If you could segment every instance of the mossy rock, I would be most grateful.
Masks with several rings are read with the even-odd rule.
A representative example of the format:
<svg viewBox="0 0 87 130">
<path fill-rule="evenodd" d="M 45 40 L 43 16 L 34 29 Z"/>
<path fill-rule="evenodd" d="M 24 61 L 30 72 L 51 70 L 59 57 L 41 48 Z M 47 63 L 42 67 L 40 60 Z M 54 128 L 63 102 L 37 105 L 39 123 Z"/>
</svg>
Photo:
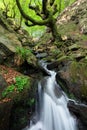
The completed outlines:
<svg viewBox="0 0 87 130">
<path fill-rule="evenodd" d="M 74 45 L 69 46 L 69 50 L 77 50 L 81 47 L 77 44 L 72 44 Z"/>
</svg>

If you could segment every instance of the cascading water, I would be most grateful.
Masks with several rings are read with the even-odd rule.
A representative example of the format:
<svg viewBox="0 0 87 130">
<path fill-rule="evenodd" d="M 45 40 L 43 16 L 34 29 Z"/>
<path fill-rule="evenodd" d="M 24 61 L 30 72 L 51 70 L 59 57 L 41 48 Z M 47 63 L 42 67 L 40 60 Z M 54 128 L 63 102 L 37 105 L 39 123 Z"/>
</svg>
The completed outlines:
<svg viewBox="0 0 87 130">
<path fill-rule="evenodd" d="M 36 107 L 40 107 L 36 110 L 36 115 L 38 119 L 38 121 L 34 124 L 33 125 L 32 120 L 31 123 L 30 128 L 26 128 L 25 130 L 77 130 L 76 118 L 75 120 L 74 116 L 73 118 L 69 111 L 67 107 L 67 103 L 68 99 L 67 97 L 57 84 L 55 78 L 56 73 L 55 72 L 47 70 L 46 67 L 45 66 L 46 71 L 48 71 L 48 74 L 49 72 L 51 76 L 45 77 L 38 85 L 39 102 L 38 106 Z"/>
</svg>

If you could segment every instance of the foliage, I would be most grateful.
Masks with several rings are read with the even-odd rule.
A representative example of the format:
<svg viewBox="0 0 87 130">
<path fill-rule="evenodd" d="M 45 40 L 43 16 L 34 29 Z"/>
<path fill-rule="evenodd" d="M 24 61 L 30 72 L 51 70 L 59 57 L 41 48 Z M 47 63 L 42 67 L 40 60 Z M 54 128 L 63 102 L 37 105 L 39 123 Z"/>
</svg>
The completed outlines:
<svg viewBox="0 0 87 130">
<path fill-rule="evenodd" d="M 21 92 L 24 88 L 25 86 L 28 82 L 28 77 L 22 77 L 18 76 L 15 78 L 16 82 L 15 85 L 17 89 L 17 91 Z"/>
<path fill-rule="evenodd" d="M 68 96 L 71 100 L 72 99 L 76 100 L 75 95 L 73 93 L 69 93 L 71 94 L 68 94 Z"/>
<path fill-rule="evenodd" d="M 21 59 L 25 60 L 27 56 L 31 56 L 32 55 L 32 51 L 29 49 L 27 49 L 23 47 L 17 47 L 16 50 L 16 54 L 20 56 L 21 58 Z"/>
<path fill-rule="evenodd" d="M 11 85 L 6 89 L 2 92 L 2 96 L 5 97 L 6 97 L 7 94 L 11 93 L 15 90 L 15 86 L 13 84 Z"/>
<path fill-rule="evenodd" d="M 28 88 L 29 86 L 29 78 L 24 76 L 17 76 L 15 79 L 15 83 L 9 86 L 2 92 L 2 96 L 5 97 L 10 94 L 14 92 L 22 92 L 25 87 L 26 87 L 26 86 L 28 82 Z"/>
<path fill-rule="evenodd" d="M 18 65 L 18 66 L 22 64 L 23 62 L 27 60 L 29 62 L 27 63 L 32 63 L 36 60 L 32 52 L 32 50 L 22 47 L 17 47 L 16 49 L 15 60 L 14 60 L 16 65 Z"/>
<path fill-rule="evenodd" d="M 41 26 L 29 27 L 29 28 L 23 23 L 26 21 L 21 18 L 21 15 L 18 9 L 16 4 L 16 0 L 0 0 L 0 9 L 1 7 L 3 11 L 5 16 L 9 18 L 13 18 L 14 19 L 14 23 L 19 26 L 20 26 L 20 25 L 22 21 L 22 27 L 27 29 L 31 35 L 36 36 L 34 35 L 38 36 L 42 36 L 40 35 L 44 32 L 42 31 L 45 31 L 45 27 L 43 26 L 39 27 Z M 42 7 L 42 1 L 44 0 L 36 0 L 38 1 L 32 0 L 20 0 L 21 5 L 25 13 L 32 17 L 33 18 L 35 18 L 35 20 L 41 20 L 41 17 L 35 13 L 35 11 L 31 8 L 27 6 L 30 4 L 30 6 L 35 7 L 35 6 L 39 7 L 40 11 L 39 12 L 41 11 Z M 59 13 L 63 10 L 64 10 L 65 7 L 69 5 L 76 0 L 52 0 L 50 1 L 54 1 L 55 5 L 57 5 L 57 10 L 58 10 L 55 16 L 56 17 L 57 17 Z M 49 10 L 52 10 L 51 5 Z"/>
<path fill-rule="evenodd" d="M 27 102 L 27 105 L 31 106 L 30 107 L 34 104 L 35 100 L 34 98 L 30 98 Z"/>
</svg>

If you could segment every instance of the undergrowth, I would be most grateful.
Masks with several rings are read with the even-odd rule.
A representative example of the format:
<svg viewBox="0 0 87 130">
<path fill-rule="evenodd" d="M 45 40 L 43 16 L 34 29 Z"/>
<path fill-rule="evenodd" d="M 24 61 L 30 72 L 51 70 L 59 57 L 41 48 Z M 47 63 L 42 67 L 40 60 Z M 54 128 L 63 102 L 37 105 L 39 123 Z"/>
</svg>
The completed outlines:
<svg viewBox="0 0 87 130">
<path fill-rule="evenodd" d="M 17 76 L 15 79 L 15 83 L 10 85 L 11 86 L 9 86 L 2 92 L 2 96 L 3 98 L 10 94 L 14 92 L 18 93 L 23 91 L 24 88 L 29 87 L 29 78 L 24 76 Z M 28 87 L 27 85 L 28 82 Z"/>
</svg>

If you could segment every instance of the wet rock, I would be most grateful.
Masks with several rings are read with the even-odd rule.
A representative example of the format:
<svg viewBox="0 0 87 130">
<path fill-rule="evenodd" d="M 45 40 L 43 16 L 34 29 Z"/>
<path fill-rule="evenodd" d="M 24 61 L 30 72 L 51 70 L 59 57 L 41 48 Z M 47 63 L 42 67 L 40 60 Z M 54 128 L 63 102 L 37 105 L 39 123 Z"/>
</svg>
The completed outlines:
<svg viewBox="0 0 87 130">
<path fill-rule="evenodd" d="M 56 61 L 54 62 L 53 62 L 47 65 L 47 67 L 50 71 L 51 70 L 55 68 L 58 67 L 58 62 Z"/>
<path fill-rule="evenodd" d="M 0 25 L 0 63 L 3 63 L 4 59 L 8 59 L 9 61 L 9 57 L 12 56 L 13 59 L 13 56 L 16 51 L 17 47 L 21 47 L 21 44 L 18 40 L 18 39 L 17 35 L 13 32 L 11 32 L 2 26 L 1 22 Z"/>
<path fill-rule="evenodd" d="M 55 84 L 54 91 L 56 97 L 59 98 L 62 96 L 62 91 L 59 85 Z"/>
<path fill-rule="evenodd" d="M 75 102 L 70 100 L 68 103 L 68 107 L 71 112 L 75 114 L 78 120 L 78 124 L 79 130 L 86 130 L 87 128 L 87 105 L 75 103 Z"/>
<path fill-rule="evenodd" d="M 49 54 L 45 53 L 38 53 L 36 56 L 38 59 L 44 58 Z"/>
</svg>

